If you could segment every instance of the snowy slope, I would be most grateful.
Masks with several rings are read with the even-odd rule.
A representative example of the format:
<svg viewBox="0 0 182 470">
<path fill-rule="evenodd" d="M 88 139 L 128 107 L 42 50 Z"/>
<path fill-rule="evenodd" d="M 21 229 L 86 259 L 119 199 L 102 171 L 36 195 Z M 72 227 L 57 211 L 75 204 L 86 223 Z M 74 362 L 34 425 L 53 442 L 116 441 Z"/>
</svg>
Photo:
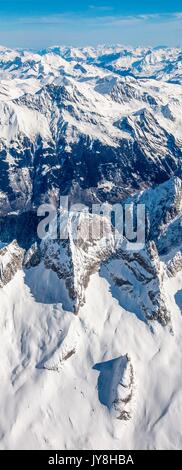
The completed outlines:
<svg viewBox="0 0 182 470">
<path fill-rule="evenodd" d="M 39 51 L 17 50 L 0 47 L 0 311 L 0 376 L 1 380 L 0 449 L 180 449 L 182 445 L 181 427 L 182 365 L 182 220 L 181 152 L 182 148 L 182 93 L 180 84 L 182 75 L 182 50 L 175 48 L 133 48 L 120 45 L 78 48 L 58 46 Z M 68 240 L 52 240 L 49 233 L 41 243 L 37 236 L 37 207 L 44 202 L 59 203 L 59 195 L 68 195 L 71 202 L 93 203 L 104 202 L 109 210 L 115 202 L 138 204 L 144 204 L 146 209 L 146 245 L 137 251 L 128 251 L 126 240 L 119 237 L 115 240 L 113 228 L 106 217 L 96 216 L 97 222 L 102 221 L 105 232 L 95 239 L 87 239 L 87 229 L 91 233 L 94 215 L 82 213 L 68 215 Z M 78 240 L 74 237 L 77 232 L 82 235 Z M 62 222 L 67 220 L 63 211 Z"/>
<path fill-rule="evenodd" d="M 99 240 L 96 244 L 87 246 L 84 239 L 78 244 L 71 239 L 75 229 L 75 220 L 70 227 L 68 246 L 46 239 L 38 250 L 35 244 L 23 259 L 22 248 L 17 260 L 17 243 L 4 246 L 0 249 L 1 277 L 0 301 L 1 307 L 1 374 L 2 378 L 1 397 L 3 411 L 1 415 L 1 448 L 70 449 L 128 449 L 132 448 L 157 449 L 181 449 L 181 430 L 179 409 L 181 405 L 181 342 L 182 330 L 181 303 L 182 281 L 181 275 L 182 261 L 179 252 L 179 244 L 177 262 L 174 242 L 165 244 L 168 254 L 160 258 L 154 245 L 147 251 L 131 253 L 114 246 L 111 232 L 106 253 L 104 239 Z M 168 219 L 163 222 L 163 229 L 173 225 L 179 210 L 178 199 L 179 179 L 162 185 L 157 192 L 162 196 L 168 184 L 172 199 L 163 201 L 167 206 Z M 75 286 L 78 297 L 82 300 L 76 317 L 73 313 L 71 283 Z M 81 215 L 77 222 L 85 234 L 85 218 Z M 140 196 L 152 202 L 154 198 L 150 197 L 147 191 Z M 156 315 L 152 311 L 156 306 L 160 308 Z M 161 207 L 159 198 L 156 209 Z"/>
<path fill-rule="evenodd" d="M 105 71 L 105 77 L 91 75 L 85 79 L 60 73 L 59 77 L 52 75 L 51 80 L 30 79 L 24 80 L 16 79 L 9 81 L 3 80 L 0 105 L 1 114 L 0 123 L 0 148 L 4 177 L 2 182 L 3 202 L 0 207 L 2 213 L 5 198 L 10 211 L 39 205 L 42 200 L 49 200 L 51 194 L 57 191 L 62 194 L 67 193 L 78 199 L 82 191 L 82 202 L 109 199 L 113 202 L 135 191 L 166 180 L 177 171 L 181 154 L 181 125 L 182 121 L 181 106 L 182 95 L 181 88 L 177 85 L 151 80 L 137 80 L 131 77 L 121 78 Z M 107 185 L 112 183 L 112 191 L 108 194 Z M 25 183 L 25 166 L 27 186 Z"/>
<path fill-rule="evenodd" d="M 107 282 L 94 274 L 87 292 L 87 301 L 78 318 L 67 312 L 63 312 L 57 293 L 58 288 L 53 276 L 47 275 L 47 280 L 51 296 L 55 295 L 55 303 L 38 303 L 27 286 L 22 273 L 18 273 L 12 282 L 0 292 L 1 309 L 1 375 L 2 379 L 1 392 L 1 448 L 42 449 L 121 449 L 134 448 L 155 449 L 181 449 L 181 422 L 180 418 L 181 398 L 181 365 L 182 321 L 179 306 L 175 302 L 176 292 L 180 292 L 182 285 L 180 275 L 166 285 L 167 302 L 173 313 L 174 336 L 160 326 L 155 326 L 155 333 L 151 332 L 147 325 L 128 310 L 124 310 L 112 296 Z M 117 421 L 108 406 L 108 397 L 103 388 L 111 378 L 114 360 L 128 353 L 134 369 L 134 394 L 131 410 L 132 419 L 128 421 Z M 42 362 L 51 364 L 55 349 L 60 358 L 59 350 L 65 331 L 69 331 L 67 352 L 75 348 L 75 354 L 63 362 L 59 372 L 40 369 Z M 41 273 L 34 273 L 36 283 Z M 45 277 L 42 288 L 45 289 Z"/>
</svg>

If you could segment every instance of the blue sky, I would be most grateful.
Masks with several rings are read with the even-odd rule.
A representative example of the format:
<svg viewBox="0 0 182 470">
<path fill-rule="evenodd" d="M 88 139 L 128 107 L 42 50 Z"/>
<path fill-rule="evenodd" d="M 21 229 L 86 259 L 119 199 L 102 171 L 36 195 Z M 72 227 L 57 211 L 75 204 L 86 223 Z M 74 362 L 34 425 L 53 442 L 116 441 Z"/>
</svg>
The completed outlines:
<svg viewBox="0 0 182 470">
<path fill-rule="evenodd" d="M 135 45 L 161 45 L 182 46 L 182 2 L 177 0 L 172 1 L 164 0 L 158 1 L 152 0 L 147 3 L 146 1 L 126 0 L 81 1 L 43 0 L 0 0 L 0 43 L 12 47 L 22 47 L 39 48 L 55 44 L 76 45 L 74 46 L 103 43 L 110 44 L 119 43 Z"/>
</svg>

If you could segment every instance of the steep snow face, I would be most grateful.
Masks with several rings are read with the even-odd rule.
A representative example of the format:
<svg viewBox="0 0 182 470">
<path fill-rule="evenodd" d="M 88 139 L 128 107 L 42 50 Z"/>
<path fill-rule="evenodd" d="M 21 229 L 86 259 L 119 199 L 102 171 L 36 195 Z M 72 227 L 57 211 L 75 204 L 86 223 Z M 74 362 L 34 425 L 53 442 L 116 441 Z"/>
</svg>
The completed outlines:
<svg viewBox="0 0 182 470">
<path fill-rule="evenodd" d="M 181 374 L 182 321 L 179 303 L 179 295 L 182 289 L 181 274 L 167 280 L 165 286 L 166 304 L 172 315 L 174 335 L 155 322 L 152 332 L 146 323 L 139 318 L 130 308 L 124 308 L 114 295 L 107 280 L 95 273 L 92 277 L 86 293 L 86 302 L 77 317 L 63 309 L 59 297 L 64 288 L 60 280 L 58 285 L 55 275 L 41 265 L 29 271 L 29 277 L 19 270 L 11 282 L 0 290 L 1 314 L 0 318 L 1 336 L 0 348 L 1 354 L 1 388 L 0 392 L 2 405 L 1 418 L 1 449 L 92 449 L 128 449 L 133 448 L 156 449 L 179 449 L 181 445 L 181 422 L 179 413 L 182 383 Z M 130 360 L 127 367 L 126 353 Z"/>
<path fill-rule="evenodd" d="M 75 48 L 57 46 L 39 51 L 28 51 L 0 48 L 0 328 L 1 335 L 0 348 L 1 403 L 0 448 L 5 449 L 142 449 L 181 449 L 181 422 L 179 410 L 181 405 L 182 309 L 182 219 L 181 156 L 182 138 L 181 50 L 165 48 L 127 48 L 119 45 L 115 47 Z M 113 203 L 144 204 L 146 209 L 146 245 L 141 249 L 128 251 L 128 242 L 116 233 L 107 215 L 93 215 L 90 211 L 65 213 L 61 211 L 58 218 L 67 229 L 67 238 L 53 240 L 49 231 L 41 242 L 37 236 L 37 207 L 44 202 L 58 204 L 60 195 L 69 195 L 69 202 L 104 203 L 110 212 Z M 134 209 L 134 228 L 137 223 Z M 102 229 L 98 237 L 98 224 Z"/>
</svg>

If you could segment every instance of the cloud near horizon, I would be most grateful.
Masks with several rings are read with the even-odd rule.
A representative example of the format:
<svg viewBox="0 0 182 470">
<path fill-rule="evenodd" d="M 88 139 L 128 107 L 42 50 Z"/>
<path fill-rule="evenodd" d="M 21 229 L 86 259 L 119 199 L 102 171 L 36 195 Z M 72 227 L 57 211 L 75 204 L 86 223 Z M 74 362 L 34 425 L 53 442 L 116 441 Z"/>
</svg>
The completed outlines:
<svg viewBox="0 0 182 470">
<path fill-rule="evenodd" d="M 177 21 L 182 19 L 182 12 L 178 12 L 174 13 L 161 13 L 163 14 L 156 13 L 146 14 L 124 15 L 109 15 L 90 17 L 88 15 L 72 13 L 73 14 L 67 13 L 56 14 L 42 15 L 20 16 L 15 17 L 11 16 L 6 17 L 6 16 L 0 18 L 0 24 L 39 24 L 61 24 L 65 22 L 65 24 L 76 22 L 84 21 L 84 23 L 99 24 L 108 26 L 110 22 L 118 24 L 118 22 L 128 23 L 128 25 L 131 20 L 131 25 L 135 20 L 142 22 L 150 21 L 152 20 L 156 22 L 173 21 Z M 105 11 L 106 8 L 108 12 L 109 11 L 113 11 L 112 7 L 97 7 L 93 5 L 90 5 L 90 8 L 99 10 L 100 11 Z"/>
<path fill-rule="evenodd" d="M 68 45 L 72 44 L 76 46 L 80 46 L 89 44 L 94 45 L 98 43 L 116 43 L 120 42 L 130 44 L 135 46 L 140 44 L 154 46 L 152 45 L 164 44 L 174 46 L 178 45 L 182 46 L 181 30 L 182 28 L 182 12 L 168 13 L 159 13 L 128 15 L 115 15 L 110 13 L 107 6 L 108 15 L 90 16 L 82 14 L 71 13 L 29 16 L 7 17 L 1 17 L 0 22 L 0 42 L 11 47 L 41 47 L 57 43 Z M 94 5 L 90 5 L 90 9 L 98 8 Z M 100 14 L 103 10 L 104 6 L 100 8 Z"/>
<path fill-rule="evenodd" d="M 93 5 L 89 5 L 89 9 L 97 11 L 106 12 L 114 10 L 114 7 L 112 6 L 101 6 Z"/>
</svg>

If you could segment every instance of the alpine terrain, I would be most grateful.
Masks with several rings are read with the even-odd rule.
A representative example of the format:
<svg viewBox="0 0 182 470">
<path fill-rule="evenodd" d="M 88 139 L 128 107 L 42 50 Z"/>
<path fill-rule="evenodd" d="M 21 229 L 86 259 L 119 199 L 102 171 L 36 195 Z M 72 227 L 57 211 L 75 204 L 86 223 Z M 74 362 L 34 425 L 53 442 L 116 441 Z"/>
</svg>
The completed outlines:
<svg viewBox="0 0 182 470">
<path fill-rule="evenodd" d="M 182 162 L 182 50 L 177 48 L 135 48 L 119 45 L 78 48 L 57 46 L 37 51 L 0 47 L 0 358 L 1 400 L 0 449 L 180 449 L 182 445 L 181 417 L 182 393 Z M 54 218 L 44 237 L 40 238 L 37 230 L 51 205 L 54 209 Z M 116 223 L 117 207 L 122 208 L 121 219 L 130 220 L 130 238 L 126 227 L 123 234 Z M 137 207 L 145 209 L 144 219 L 137 220 Z M 60 205 L 60 199 L 68 197 L 68 211 Z M 144 236 L 144 243 L 136 243 L 137 231 Z M 93 212 L 92 207 L 102 207 L 103 211 Z M 43 216 L 41 210 L 43 203 L 47 208 Z M 65 237 L 60 236 L 60 231 L 66 233 Z"/>
</svg>

